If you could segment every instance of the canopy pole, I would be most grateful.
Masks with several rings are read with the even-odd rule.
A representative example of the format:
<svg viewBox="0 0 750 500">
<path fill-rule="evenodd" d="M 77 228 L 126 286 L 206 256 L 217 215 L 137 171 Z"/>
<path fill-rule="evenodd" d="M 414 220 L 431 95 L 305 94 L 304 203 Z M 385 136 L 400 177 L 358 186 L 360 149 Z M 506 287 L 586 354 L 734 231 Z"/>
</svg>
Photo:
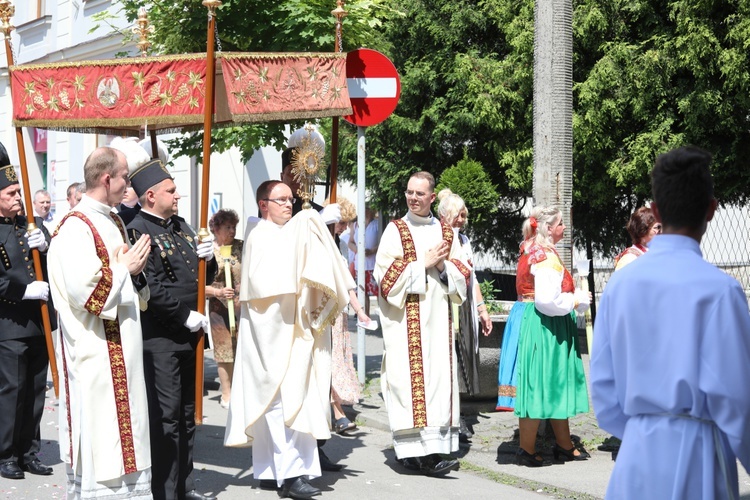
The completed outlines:
<svg viewBox="0 0 750 500">
<path fill-rule="evenodd" d="M 337 199 L 338 154 L 339 138 L 339 116 L 332 117 L 331 159 L 331 166 L 329 178 L 330 188 L 329 203 L 336 203 Z M 335 52 L 339 53 L 343 51 L 342 45 L 342 20 L 348 13 L 344 9 L 344 0 L 337 0 L 337 7 L 330 13 L 336 18 L 335 33 Z"/>
<path fill-rule="evenodd" d="M 33 206 L 29 182 L 22 128 L 15 126 L 15 132 L 18 150 L 21 176 L 21 180 L 25 209 L 27 216 L 27 230 L 31 231 L 37 228 L 33 214 Z M 54 345 L 51 330 L 51 325 L 47 301 L 40 300 L 41 315 L 50 369 L 52 376 L 55 395 L 59 399 L 59 385 L 57 367 Z M 9 0 L 0 0 L 0 29 L 4 35 L 5 49 L 9 68 L 14 66 L 13 54 L 9 35 L 14 28 L 10 23 L 10 19 L 14 14 L 15 8 Z M 41 281 L 44 277 L 39 250 L 34 247 L 31 251 L 36 278 Z M 12 84 L 8 88 L 12 96 Z"/>
<path fill-rule="evenodd" d="M 208 221 L 208 203 L 211 145 L 211 132 L 215 92 L 215 70 L 216 66 L 215 55 L 215 19 L 216 9 L 223 4 L 220 0 L 203 0 L 202 3 L 208 10 L 207 44 L 206 97 L 204 117 L 204 127 L 200 214 L 200 228 L 197 234 L 200 241 L 210 236 L 207 229 Z M 205 332 L 201 329 L 198 333 L 198 343 L 196 348 L 195 399 L 195 425 L 202 425 L 203 421 L 204 355 Z M 206 259 L 199 259 L 198 274 L 198 299 L 197 307 L 199 313 L 205 314 Z"/>
</svg>

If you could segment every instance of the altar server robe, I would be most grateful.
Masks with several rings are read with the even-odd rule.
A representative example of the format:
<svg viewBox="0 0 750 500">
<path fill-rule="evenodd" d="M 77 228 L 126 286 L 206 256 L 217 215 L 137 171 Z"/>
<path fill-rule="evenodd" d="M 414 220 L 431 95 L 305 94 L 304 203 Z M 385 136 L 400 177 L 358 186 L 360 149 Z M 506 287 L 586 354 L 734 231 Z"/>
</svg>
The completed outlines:
<svg viewBox="0 0 750 500">
<path fill-rule="evenodd" d="M 737 457 L 747 471 L 750 464 L 750 393 L 746 388 L 750 375 L 750 321 L 747 298 L 738 282 L 703 259 L 698 242 L 688 237 L 672 234 L 655 236 L 648 252 L 612 276 L 604 291 L 595 324 L 591 369 L 592 399 L 600 427 L 623 440 L 607 491 L 607 499 L 701 499 L 728 498 L 721 462 L 727 471 L 729 490 L 738 498 Z"/>
</svg>

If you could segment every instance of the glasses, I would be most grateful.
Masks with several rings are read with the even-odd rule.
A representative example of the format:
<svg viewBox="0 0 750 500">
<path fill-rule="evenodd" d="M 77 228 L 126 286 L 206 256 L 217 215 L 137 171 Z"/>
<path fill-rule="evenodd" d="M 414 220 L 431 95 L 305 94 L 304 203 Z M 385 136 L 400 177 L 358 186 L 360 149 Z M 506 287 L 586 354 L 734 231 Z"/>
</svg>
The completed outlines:
<svg viewBox="0 0 750 500">
<path fill-rule="evenodd" d="M 431 193 L 427 193 L 418 191 L 406 190 L 403 194 L 407 197 L 415 197 L 422 198 L 429 195 Z"/>
<path fill-rule="evenodd" d="M 296 198 L 292 197 L 287 197 L 289 198 L 276 198 L 272 199 L 268 198 L 262 199 L 262 201 L 271 201 L 281 206 L 285 205 L 287 203 L 294 205 L 295 201 L 296 203 Z"/>
</svg>

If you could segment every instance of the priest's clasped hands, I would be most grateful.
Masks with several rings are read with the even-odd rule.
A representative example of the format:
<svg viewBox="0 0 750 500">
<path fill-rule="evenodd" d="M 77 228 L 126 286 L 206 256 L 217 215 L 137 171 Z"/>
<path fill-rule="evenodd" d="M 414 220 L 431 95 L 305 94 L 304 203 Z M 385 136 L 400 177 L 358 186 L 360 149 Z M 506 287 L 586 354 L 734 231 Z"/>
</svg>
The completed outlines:
<svg viewBox="0 0 750 500">
<path fill-rule="evenodd" d="M 436 267 L 440 273 L 444 270 L 444 260 L 449 257 L 450 245 L 443 239 L 441 243 L 430 249 L 425 254 L 425 268 L 428 269 Z"/>
</svg>

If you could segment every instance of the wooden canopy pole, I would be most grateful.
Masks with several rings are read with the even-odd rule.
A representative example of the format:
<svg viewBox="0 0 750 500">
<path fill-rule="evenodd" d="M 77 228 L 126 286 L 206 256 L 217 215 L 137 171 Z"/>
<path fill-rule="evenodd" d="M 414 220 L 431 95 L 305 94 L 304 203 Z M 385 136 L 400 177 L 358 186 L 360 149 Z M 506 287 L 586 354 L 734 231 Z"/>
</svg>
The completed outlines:
<svg viewBox="0 0 750 500">
<path fill-rule="evenodd" d="M 20 165 L 22 189 L 27 217 L 27 230 L 31 231 L 37 228 L 34 221 L 32 200 L 28 176 L 25 148 L 23 139 L 22 128 L 16 126 L 15 131 Z M 41 315 L 53 384 L 56 398 L 59 397 L 59 387 L 57 367 L 54 347 L 51 330 L 51 325 L 47 301 L 40 300 Z M 5 49 L 9 68 L 14 65 L 13 54 L 9 35 L 14 28 L 10 23 L 10 19 L 14 14 L 15 8 L 9 0 L 0 0 L 0 30 L 4 33 Z M 35 248 L 31 250 L 36 278 L 40 281 L 44 279 L 39 249 Z M 12 96 L 12 84 L 9 88 Z"/>
<path fill-rule="evenodd" d="M 330 183 L 330 188 L 329 203 L 336 203 L 337 197 L 338 154 L 339 132 L 339 117 L 335 116 L 332 120 L 331 157 L 331 167 L 329 179 Z M 342 45 L 342 20 L 348 14 L 344 9 L 344 0 L 337 0 L 337 7 L 330 13 L 336 18 L 335 33 L 335 52 L 339 53 L 343 51 Z"/>
<path fill-rule="evenodd" d="M 203 162 L 201 189 L 200 218 L 200 228 L 197 234 L 201 241 L 210 235 L 207 229 L 208 221 L 208 201 L 211 145 L 211 133 L 215 96 L 215 19 L 216 9 L 223 4 L 220 0 L 203 0 L 202 3 L 208 10 L 207 44 L 206 97 L 204 117 Z M 204 338 L 205 334 L 202 329 L 198 334 L 198 344 L 196 348 L 195 399 L 195 425 L 202 425 L 204 374 Z M 199 259 L 198 274 L 198 313 L 205 314 L 206 259 Z"/>
</svg>

